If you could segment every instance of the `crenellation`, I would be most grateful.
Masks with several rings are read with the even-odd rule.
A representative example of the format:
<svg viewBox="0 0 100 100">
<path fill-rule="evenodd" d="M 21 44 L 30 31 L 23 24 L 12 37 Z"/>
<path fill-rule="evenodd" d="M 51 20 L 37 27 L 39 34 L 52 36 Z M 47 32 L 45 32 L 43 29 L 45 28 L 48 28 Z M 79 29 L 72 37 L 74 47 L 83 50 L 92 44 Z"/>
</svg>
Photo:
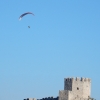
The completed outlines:
<svg viewBox="0 0 100 100">
<path fill-rule="evenodd" d="M 50 97 L 47 98 L 50 99 Z"/>
<path fill-rule="evenodd" d="M 76 81 L 80 81 L 80 78 L 78 77 L 76 77 Z"/>
<path fill-rule="evenodd" d="M 64 80 L 68 82 L 70 82 L 76 79 L 72 78 L 65 78 Z"/>
<path fill-rule="evenodd" d="M 83 80 L 87 82 L 88 80 L 88 78 L 86 78 Z"/>
<path fill-rule="evenodd" d="M 70 82 L 70 78 L 67 78 L 67 81 Z"/>
<path fill-rule="evenodd" d="M 67 78 L 67 81 L 70 81 L 70 78 Z"/>
<path fill-rule="evenodd" d="M 84 79 L 82 76 L 81 81 L 84 82 L 85 77 Z"/>
<path fill-rule="evenodd" d="M 78 81 L 87 82 L 85 81 L 90 82 L 91 80 L 92 79 L 81 77 L 82 78 L 76 77 L 76 78 L 72 77 L 73 78 L 67 78 L 63 79 L 67 82 Z"/>
<path fill-rule="evenodd" d="M 84 78 L 82 77 L 80 81 L 85 82 L 91 82 L 91 79 L 89 78 Z"/>
<path fill-rule="evenodd" d="M 92 79 L 88 78 L 88 81 L 91 82 L 91 80 Z"/>
<path fill-rule="evenodd" d="M 72 79 L 71 77 L 72 83 L 75 79 L 72 77 Z"/>
<path fill-rule="evenodd" d="M 51 99 L 53 99 L 53 96 L 51 96 Z"/>
</svg>

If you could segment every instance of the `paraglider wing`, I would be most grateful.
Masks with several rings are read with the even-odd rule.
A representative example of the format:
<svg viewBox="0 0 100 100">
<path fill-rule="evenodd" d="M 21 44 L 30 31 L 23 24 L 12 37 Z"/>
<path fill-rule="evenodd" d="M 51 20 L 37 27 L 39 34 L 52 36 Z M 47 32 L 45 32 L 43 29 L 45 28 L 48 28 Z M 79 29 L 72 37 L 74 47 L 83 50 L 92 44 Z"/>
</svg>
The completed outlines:
<svg viewBox="0 0 100 100">
<path fill-rule="evenodd" d="M 30 12 L 27 12 L 23 14 L 19 17 L 19 20 L 21 20 L 23 16 L 28 15 L 26 14 L 30 14 L 34 15 L 34 14 Z"/>
</svg>

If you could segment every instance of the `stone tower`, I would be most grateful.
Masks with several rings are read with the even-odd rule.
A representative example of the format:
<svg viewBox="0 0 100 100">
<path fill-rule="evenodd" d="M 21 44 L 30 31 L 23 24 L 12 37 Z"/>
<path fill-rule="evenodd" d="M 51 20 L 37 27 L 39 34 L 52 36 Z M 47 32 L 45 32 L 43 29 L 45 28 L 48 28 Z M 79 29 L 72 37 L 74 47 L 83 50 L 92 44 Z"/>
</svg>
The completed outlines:
<svg viewBox="0 0 100 100">
<path fill-rule="evenodd" d="M 59 100 L 89 100 L 90 96 L 91 92 L 90 94 L 91 90 L 91 80 L 88 78 L 80 78 L 82 79 L 75 77 L 77 78 L 65 78 L 64 81 L 64 90 L 59 91 Z"/>
</svg>

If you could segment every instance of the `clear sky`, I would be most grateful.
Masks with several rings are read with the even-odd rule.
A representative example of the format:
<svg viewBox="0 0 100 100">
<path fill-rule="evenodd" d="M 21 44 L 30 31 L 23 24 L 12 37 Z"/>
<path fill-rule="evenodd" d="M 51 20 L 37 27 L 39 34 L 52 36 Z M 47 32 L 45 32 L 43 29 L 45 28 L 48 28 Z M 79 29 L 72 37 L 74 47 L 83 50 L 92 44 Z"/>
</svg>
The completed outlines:
<svg viewBox="0 0 100 100">
<path fill-rule="evenodd" d="M 0 92 L 0 100 L 22 100 L 29 97 L 41 98 L 50 96 L 54 96 L 54 97 L 58 96 L 59 90 L 64 90 L 64 77 L 88 77 L 92 79 L 92 89 L 91 96 L 99 100 L 100 100 L 100 0 L 3 0 L 0 3 L 0 13 L 1 11 L 0 18 Z M 28 11 L 33 12 L 36 16 L 29 15 L 25 16 L 20 22 L 18 19 L 21 14 Z M 30 26 L 30 28 L 27 27 Z"/>
</svg>

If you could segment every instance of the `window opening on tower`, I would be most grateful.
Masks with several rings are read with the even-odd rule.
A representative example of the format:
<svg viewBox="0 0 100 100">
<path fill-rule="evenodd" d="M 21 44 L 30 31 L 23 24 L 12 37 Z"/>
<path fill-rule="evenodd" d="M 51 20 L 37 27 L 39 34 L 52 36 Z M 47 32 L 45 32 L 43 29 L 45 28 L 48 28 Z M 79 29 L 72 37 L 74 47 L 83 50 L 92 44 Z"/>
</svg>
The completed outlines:
<svg viewBox="0 0 100 100">
<path fill-rule="evenodd" d="M 77 87 L 77 90 L 79 90 L 79 87 Z"/>
</svg>

